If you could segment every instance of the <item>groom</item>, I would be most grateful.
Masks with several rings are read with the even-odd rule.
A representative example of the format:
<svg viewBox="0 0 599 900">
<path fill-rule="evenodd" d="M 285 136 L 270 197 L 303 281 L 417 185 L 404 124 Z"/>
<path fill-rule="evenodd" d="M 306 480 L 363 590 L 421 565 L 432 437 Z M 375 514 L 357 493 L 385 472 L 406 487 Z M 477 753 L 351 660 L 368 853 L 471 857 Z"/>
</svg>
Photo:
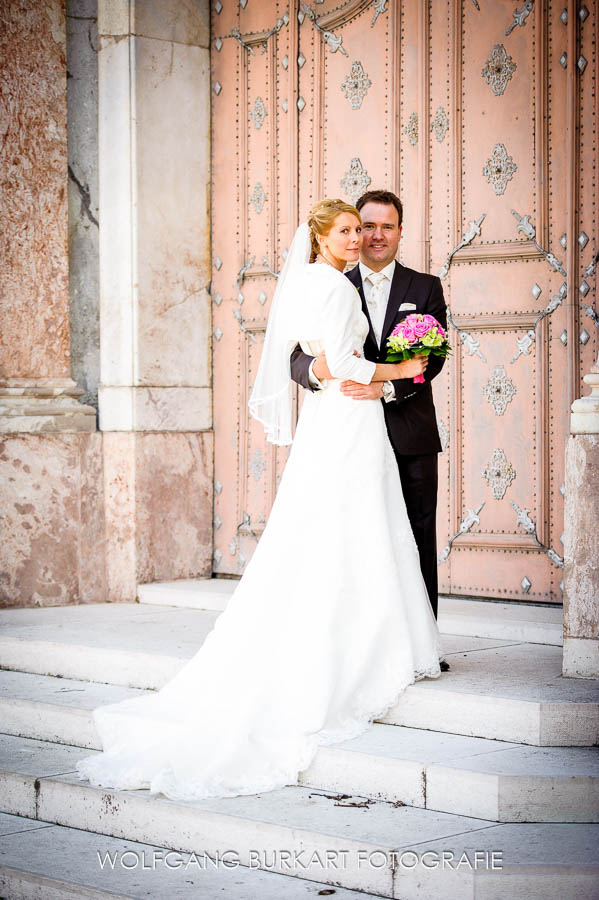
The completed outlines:
<svg viewBox="0 0 599 900">
<path fill-rule="evenodd" d="M 436 548 L 436 513 L 438 474 L 437 454 L 442 450 L 436 420 L 431 381 L 443 368 L 444 358 L 431 355 L 424 373 L 425 383 L 413 383 L 413 361 L 403 362 L 405 377 L 396 380 L 363 385 L 350 381 L 342 382 L 341 392 L 357 400 L 382 398 L 388 434 L 397 460 L 408 515 L 419 552 L 421 569 L 435 617 L 438 609 L 437 557 Z M 447 329 L 446 309 L 439 277 L 418 272 L 395 261 L 402 230 L 403 207 L 399 198 L 389 191 L 377 190 L 364 193 L 355 204 L 362 216 L 362 244 L 359 264 L 346 275 L 359 291 L 363 309 L 370 326 L 364 347 L 364 357 L 381 364 L 386 359 L 386 341 L 395 325 L 411 313 L 431 314 Z M 294 381 L 312 391 L 322 388 L 321 380 L 331 378 L 323 352 L 316 358 L 303 353 L 298 344 L 291 354 L 291 375 Z M 445 672 L 450 666 L 443 659 L 441 669 Z"/>
</svg>

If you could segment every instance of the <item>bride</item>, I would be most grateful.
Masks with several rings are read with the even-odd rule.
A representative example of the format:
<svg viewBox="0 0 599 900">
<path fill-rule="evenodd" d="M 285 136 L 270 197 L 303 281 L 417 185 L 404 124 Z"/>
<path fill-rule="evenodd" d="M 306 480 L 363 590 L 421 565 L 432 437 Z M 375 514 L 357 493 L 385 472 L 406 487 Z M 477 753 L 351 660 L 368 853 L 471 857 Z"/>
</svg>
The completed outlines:
<svg viewBox="0 0 599 900">
<path fill-rule="evenodd" d="M 378 365 L 359 356 L 369 328 L 356 289 L 342 273 L 346 263 L 358 260 L 361 222 L 357 209 L 340 200 L 323 200 L 298 229 L 275 291 L 259 368 L 250 400 L 251 414 L 263 422 L 269 442 L 291 444 L 290 352 L 299 340 L 304 351 L 316 355 L 324 348 L 331 375 L 325 390 L 305 395 L 290 453 L 267 525 L 241 580 L 200 649 L 160 691 L 95 709 L 93 717 L 105 751 L 78 762 L 78 774 L 96 785 L 127 789 L 149 788 L 151 792 L 185 800 L 256 793 L 294 784 L 313 759 L 319 746 L 347 740 L 365 731 L 373 719 L 383 715 L 407 686 L 424 677 L 439 677 L 440 634 L 424 584 L 380 401 L 355 401 L 339 392 L 342 379 L 366 383 L 415 375 L 424 369 L 424 361 Z"/>
</svg>

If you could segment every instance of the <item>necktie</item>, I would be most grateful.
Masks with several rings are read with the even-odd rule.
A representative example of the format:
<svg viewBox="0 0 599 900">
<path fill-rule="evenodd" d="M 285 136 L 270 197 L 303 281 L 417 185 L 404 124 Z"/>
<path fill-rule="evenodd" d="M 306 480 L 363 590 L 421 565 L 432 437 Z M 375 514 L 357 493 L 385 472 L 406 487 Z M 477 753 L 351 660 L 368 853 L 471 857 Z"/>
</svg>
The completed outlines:
<svg viewBox="0 0 599 900">
<path fill-rule="evenodd" d="M 367 298 L 367 302 L 371 321 L 377 342 L 380 346 L 381 335 L 385 312 L 384 294 L 383 283 L 386 279 L 386 275 L 382 273 L 373 273 L 368 276 L 368 280 L 372 286 Z"/>
</svg>

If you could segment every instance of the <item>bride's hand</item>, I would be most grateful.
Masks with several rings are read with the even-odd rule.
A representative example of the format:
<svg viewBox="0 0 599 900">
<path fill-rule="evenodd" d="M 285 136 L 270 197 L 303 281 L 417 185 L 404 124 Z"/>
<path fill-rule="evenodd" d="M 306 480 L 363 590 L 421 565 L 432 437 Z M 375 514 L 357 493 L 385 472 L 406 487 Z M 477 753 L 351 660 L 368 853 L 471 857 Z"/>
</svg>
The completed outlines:
<svg viewBox="0 0 599 900">
<path fill-rule="evenodd" d="M 313 373 L 318 380 L 321 381 L 325 379 L 330 379 L 333 377 L 328 367 L 324 349 L 316 358 L 312 369 Z M 355 349 L 354 356 L 360 356 L 359 352 Z"/>
<path fill-rule="evenodd" d="M 412 359 L 401 362 L 397 364 L 398 375 L 396 377 L 401 379 L 406 378 L 413 378 L 424 373 L 428 364 L 429 356 L 419 355 Z"/>
</svg>

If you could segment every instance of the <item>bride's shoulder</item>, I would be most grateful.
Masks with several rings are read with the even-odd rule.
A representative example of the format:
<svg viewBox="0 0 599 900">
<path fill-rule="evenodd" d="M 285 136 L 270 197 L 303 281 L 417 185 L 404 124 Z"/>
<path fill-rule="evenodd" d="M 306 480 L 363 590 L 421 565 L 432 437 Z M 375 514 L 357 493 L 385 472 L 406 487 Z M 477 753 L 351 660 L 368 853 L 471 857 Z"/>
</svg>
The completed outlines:
<svg viewBox="0 0 599 900">
<path fill-rule="evenodd" d="M 345 275 L 341 272 L 330 265 L 319 263 L 305 264 L 305 277 L 310 280 L 313 284 L 321 286 L 324 289 L 332 291 L 341 289 L 343 291 L 353 287 Z"/>
</svg>

